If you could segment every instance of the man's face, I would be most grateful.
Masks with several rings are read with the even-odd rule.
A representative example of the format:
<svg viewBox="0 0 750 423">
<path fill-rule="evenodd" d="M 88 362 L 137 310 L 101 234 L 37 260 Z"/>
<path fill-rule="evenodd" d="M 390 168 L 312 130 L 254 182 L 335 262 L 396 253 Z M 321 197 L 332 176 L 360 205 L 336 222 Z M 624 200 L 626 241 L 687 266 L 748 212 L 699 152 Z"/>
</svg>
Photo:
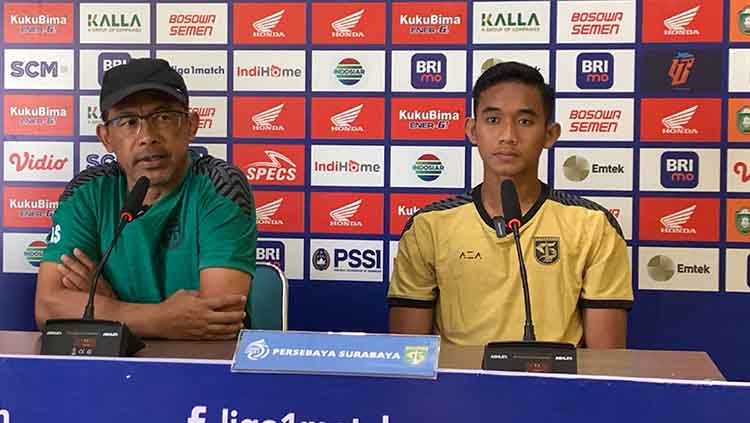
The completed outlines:
<svg viewBox="0 0 750 423">
<path fill-rule="evenodd" d="M 541 94 L 537 88 L 517 82 L 505 82 L 494 85 L 480 94 L 478 101 L 476 117 L 467 119 L 466 126 L 466 133 L 472 144 L 477 145 L 484 164 L 485 176 L 494 176 L 498 178 L 536 178 L 539 157 L 543 148 L 550 148 L 559 136 L 560 128 L 556 123 L 547 123 Z"/>
<path fill-rule="evenodd" d="M 116 153 L 117 159 L 127 176 L 130 185 L 141 176 L 148 176 L 152 186 L 172 187 L 178 183 L 187 167 L 188 145 L 197 132 L 199 119 L 196 113 L 160 113 L 140 122 L 140 130 L 134 129 L 138 119 L 128 119 L 128 116 L 145 116 L 155 112 L 187 112 L 184 106 L 168 95 L 155 91 L 142 91 L 127 97 L 109 110 L 107 117 L 109 124 L 100 124 L 97 128 L 97 134 L 109 153 Z"/>
</svg>

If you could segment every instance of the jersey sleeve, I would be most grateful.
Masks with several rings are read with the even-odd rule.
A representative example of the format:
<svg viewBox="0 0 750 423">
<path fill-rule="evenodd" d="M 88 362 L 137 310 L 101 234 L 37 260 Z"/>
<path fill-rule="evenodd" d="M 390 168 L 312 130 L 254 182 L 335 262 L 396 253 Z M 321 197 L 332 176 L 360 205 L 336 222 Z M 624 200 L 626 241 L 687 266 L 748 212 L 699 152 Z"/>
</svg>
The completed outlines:
<svg viewBox="0 0 750 423">
<path fill-rule="evenodd" d="M 199 269 L 218 267 L 236 269 L 255 276 L 257 232 L 254 199 L 246 179 L 240 171 L 228 164 L 222 163 L 211 170 L 211 183 L 204 197 L 201 207 L 201 215 L 199 223 Z"/>
<path fill-rule="evenodd" d="M 404 232 L 398 246 L 398 251 L 394 263 L 394 268 L 388 289 L 388 302 L 391 307 L 405 307 L 430 308 L 434 306 L 438 293 L 438 288 L 435 270 L 435 259 L 433 237 L 429 225 L 416 214 L 411 223 Z"/>
<path fill-rule="evenodd" d="M 613 308 L 629 310 L 632 306 L 633 296 L 630 262 L 626 244 L 618 227 L 612 225 L 617 225 L 616 220 L 607 218 L 600 214 L 601 218 L 597 225 L 590 225 L 590 240 L 592 244 L 587 257 L 580 302 L 581 308 Z"/>
<path fill-rule="evenodd" d="M 80 248 L 93 262 L 98 262 L 100 258 L 98 229 L 96 217 L 95 200 L 89 186 L 82 185 L 87 176 L 83 172 L 70 182 L 60 197 L 58 207 L 52 217 L 52 224 L 47 237 L 47 246 L 44 252 L 42 260 L 50 262 L 61 263 L 60 257 L 64 254 L 71 255 L 74 248 Z"/>
</svg>

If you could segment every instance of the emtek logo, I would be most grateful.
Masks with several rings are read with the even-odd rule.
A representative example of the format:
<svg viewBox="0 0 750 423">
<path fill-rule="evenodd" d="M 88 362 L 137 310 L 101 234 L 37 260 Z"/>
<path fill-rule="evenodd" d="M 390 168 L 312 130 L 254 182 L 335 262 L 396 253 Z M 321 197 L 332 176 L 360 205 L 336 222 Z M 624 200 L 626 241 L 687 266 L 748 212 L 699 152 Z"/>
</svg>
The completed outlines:
<svg viewBox="0 0 750 423">
<path fill-rule="evenodd" d="M 364 128 L 361 126 L 352 124 L 359 116 L 363 108 L 364 104 L 360 104 L 356 106 L 341 112 L 332 116 L 330 119 L 333 125 L 330 131 L 339 132 L 363 132 Z"/>
<path fill-rule="evenodd" d="M 334 75 L 342 84 L 350 86 L 359 82 L 365 74 L 365 70 L 359 61 L 353 58 L 345 58 L 340 61 L 334 70 Z"/>
<path fill-rule="evenodd" d="M 694 213 L 697 206 L 693 205 L 686 208 L 667 215 L 660 218 L 660 223 L 662 224 L 661 233 L 695 234 L 696 230 L 693 228 L 687 228 L 683 226 L 689 221 Z"/>
<path fill-rule="evenodd" d="M 685 126 L 693 117 L 698 109 L 698 105 L 693 106 L 668 116 L 662 119 L 662 123 L 664 126 L 662 130 L 662 134 L 698 134 L 697 130 L 693 128 L 686 128 Z"/>
<path fill-rule="evenodd" d="M 333 30 L 332 37 L 337 38 L 362 38 L 366 35 L 360 31 L 353 31 L 360 21 L 366 9 L 362 9 L 358 11 L 334 21 L 330 24 Z"/>
<path fill-rule="evenodd" d="M 693 20 L 696 16 L 700 8 L 700 5 L 677 14 L 664 20 L 664 27 L 665 25 L 664 35 L 700 35 L 700 31 L 693 29 L 688 29 L 686 28 Z"/>
<path fill-rule="evenodd" d="M 577 58 L 577 77 L 576 81 L 578 88 L 585 89 L 607 89 L 612 87 L 614 83 L 614 58 L 612 54 L 608 53 L 580 53 Z"/>
<path fill-rule="evenodd" d="M 251 119 L 254 123 L 253 130 L 258 131 L 284 131 L 285 127 L 282 125 L 275 125 L 274 123 L 280 114 L 284 107 L 284 103 L 282 103 L 257 114 L 253 115 Z"/>
<path fill-rule="evenodd" d="M 256 20 L 252 25 L 255 30 L 252 36 L 259 37 L 264 37 L 281 38 L 285 37 L 285 32 L 275 32 L 274 30 L 281 20 L 285 12 L 285 9 L 282 10 L 260 19 Z"/>
<path fill-rule="evenodd" d="M 337 208 L 328 213 L 331 218 L 330 225 L 333 226 L 345 226 L 350 227 L 355 226 L 362 227 L 362 221 L 350 220 L 358 211 L 362 203 L 362 198 L 355 201 Z"/>
<path fill-rule="evenodd" d="M 665 255 L 657 255 L 648 260 L 647 269 L 649 275 L 654 281 L 665 282 L 671 279 L 675 273 L 682 274 L 711 274 L 711 267 L 706 264 L 699 265 L 697 264 L 688 264 L 678 263 L 676 267 L 674 261 L 669 257 Z"/>
<path fill-rule="evenodd" d="M 60 66 L 57 61 L 53 61 L 49 62 L 45 61 L 37 61 L 33 60 L 25 62 L 18 60 L 10 63 L 11 73 L 10 71 L 10 76 L 15 77 L 22 77 L 27 76 L 33 78 L 40 77 L 44 78 L 50 76 L 55 78 L 58 77 L 61 72 L 67 72 L 67 68 L 64 66 Z"/>
<path fill-rule="evenodd" d="M 661 159 L 661 185 L 667 188 L 694 188 L 698 185 L 699 177 L 699 156 L 695 152 L 683 151 L 663 152 Z"/>
<path fill-rule="evenodd" d="M 98 55 L 98 80 L 100 85 L 102 82 L 104 73 L 108 70 L 116 66 L 128 63 L 131 59 L 130 53 L 122 52 L 116 52 L 112 53 L 104 52 Z"/>
<path fill-rule="evenodd" d="M 445 87 L 447 80 L 447 60 L 445 55 L 440 53 L 420 53 L 412 55 L 411 64 L 411 84 L 413 88 L 420 89 L 441 89 Z"/>
<path fill-rule="evenodd" d="M 282 220 L 274 219 L 274 216 L 280 208 L 283 202 L 283 198 L 279 198 L 264 205 L 256 207 L 256 221 L 258 225 L 264 224 L 267 225 L 283 225 L 284 223 Z"/>
<path fill-rule="evenodd" d="M 436 180 L 443 172 L 445 168 L 440 159 L 435 154 L 427 153 L 420 156 L 412 167 L 418 178 L 424 181 L 429 182 Z"/>
</svg>

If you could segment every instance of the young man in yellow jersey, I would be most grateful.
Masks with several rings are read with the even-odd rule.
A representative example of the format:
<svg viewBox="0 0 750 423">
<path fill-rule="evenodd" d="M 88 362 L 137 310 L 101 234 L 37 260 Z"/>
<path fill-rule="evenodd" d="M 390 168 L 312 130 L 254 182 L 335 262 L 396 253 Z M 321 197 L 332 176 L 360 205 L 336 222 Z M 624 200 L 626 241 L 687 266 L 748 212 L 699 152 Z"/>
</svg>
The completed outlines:
<svg viewBox="0 0 750 423">
<path fill-rule="evenodd" d="M 628 252 L 619 224 L 608 211 L 592 201 L 553 190 L 537 178 L 538 162 L 543 148 L 551 148 L 560 135 L 560 125 L 553 121 L 554 92 L 536 69 L 517 62 L 503 62 L 492 67 L 481 75 L 473 89 L 474 117 L 466 120 L 466 135 L 478 147 L 484 170 L 483 182 L 468 194 L 440 201 L 423 208 L 410 219 L 402 234 L 388 293 L 390 331 L 394 333 L 438 333 L 446 341 L 458 344 L 481 345 L 491 341 L 522 340 L 524 324 L 524 307 L 519 268 L 512 234 L 498 236 L 492 218 L 503 215 L 500 188 L 502 180 L 511 179 L 517 188 L 522 214 L 520 238 L 527 268 L 537 340 L 566 342 L 591 348 L 625 348 L 627 315 L 633 300 Z"/>
</svg>

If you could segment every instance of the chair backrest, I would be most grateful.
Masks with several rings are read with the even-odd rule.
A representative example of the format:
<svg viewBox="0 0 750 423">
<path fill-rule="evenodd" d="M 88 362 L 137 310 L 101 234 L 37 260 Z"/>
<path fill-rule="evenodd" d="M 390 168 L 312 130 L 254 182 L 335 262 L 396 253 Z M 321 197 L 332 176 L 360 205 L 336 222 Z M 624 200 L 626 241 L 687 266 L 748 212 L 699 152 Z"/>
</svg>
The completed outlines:
<svg viewBox="0 0 750 423">
<path fill-rule="evenodd" d="M 249 320 L 248 328 L 253 329 L 280 330 L 287 330 L 288 296 L 288 283 L 283 271 L 273 264 L 264 262 L 257 262 L 255 275 L 252 281 L 249 299 L 246 309 Z"/>
</svg>

